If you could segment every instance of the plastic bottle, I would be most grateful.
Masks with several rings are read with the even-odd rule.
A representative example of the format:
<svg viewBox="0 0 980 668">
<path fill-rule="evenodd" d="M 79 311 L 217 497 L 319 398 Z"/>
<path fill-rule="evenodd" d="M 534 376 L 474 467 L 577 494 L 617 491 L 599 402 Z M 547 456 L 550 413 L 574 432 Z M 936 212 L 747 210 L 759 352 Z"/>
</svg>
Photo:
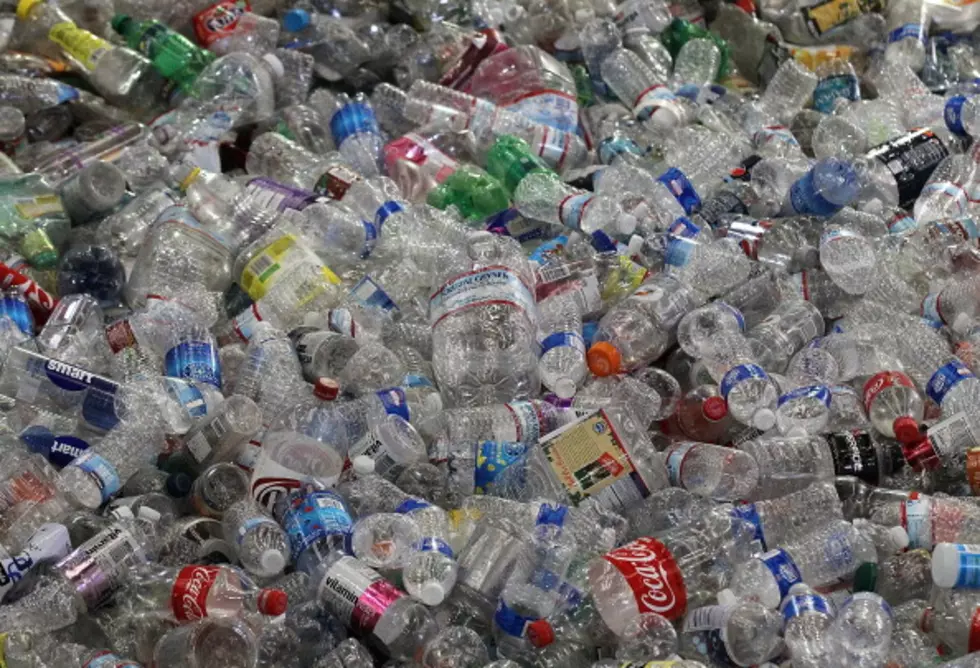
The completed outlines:
<svg viewBox="0 0 980 668">
<path fill-rule="evenodd" d="M 154 68 L 164 77 L 178 84 L 184 92 L 190 92 L 197 77 L 215 57 L 212 53 L 197 47 L 184 37 L 158 21 L 134 21 L 132 17 L 118 13 L 112 20 L 112 27 L 125 41 L 129 47 L 140 52 L 153 63 Z"/>
<path fill-rule="evenodd" d="M 285 533 L 278 523 L 266 514 L 250 499 L 246 499 L 233 505 L 225 511 L 222 522 L 228 536 L 235 536 L 238 560 L 247 571 L 261 578 L 270 578 L 280 574 L 289 562 L 291 554 L 289 541 Z"/>
</svg>

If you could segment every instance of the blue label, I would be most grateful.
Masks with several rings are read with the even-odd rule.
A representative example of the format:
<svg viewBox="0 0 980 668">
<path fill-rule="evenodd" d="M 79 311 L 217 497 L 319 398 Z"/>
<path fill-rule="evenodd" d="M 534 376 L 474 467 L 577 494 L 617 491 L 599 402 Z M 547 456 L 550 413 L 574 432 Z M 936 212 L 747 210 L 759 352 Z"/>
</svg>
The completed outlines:
<svg viewBox="0 0 980 668">
<path fill-rule="evenodd" d="M 389 217 L 393 215 L 404 211 L 404 207 L 397 201 L 389 200 L 383 204 L 376 210 L 374 223 L 377 230 L 383 231 L 383 226 Z"/>
<path fill-rule="evenodd" d="M 727 400 L 729 394 L 736 385 L 746 380 L 755 378 L 768 380 L 768 375 L 760 366 L 750 363 L 739 365 L 732 368 L 725 374 L 719 387 L 722 397 Z"/>
<path fill-rule="evenodd" d="M 336 144 L 339 148 L 348 137 L 363 133 L 380 134 L 378 124 L 374 112 L 368 105 L 361 103 L 348 103 L 335 113 L 330 121 L 330 129 Z"/>
<path fill-rule="evenodd" d="M 540 344 L 542 356 L 551 349 L 562 346 L 567 346 L 584 349 L 584 341 L 580 335 L 574 332 L 555 332 L 546 337 Z"/>
<path fill-rule="evenodd" d="M 661 175 L 657 180 L 662 183 L 681 205 L 687 214 L 693 213 L 701 207 L 701 201 L 696 191 L 693 186 L 681 170 L 675 168 L 671 168 Z"/>
<path fill-rule="evenodd" d="M 535 522 L 536 526 L 541 526 L 546 525 L 562 527 L 565 523 L 566 517 L 569 511 L 568 507 L 562 504 L 541 503 Z"/>
<path fill-rule="evenodd" d="M 539 265 L 544 265 L 551 259 L 558 255 L 568 242 L 568 235 L 561 235 L 553 239 L 545 241 L 540 245 L 530 254 L 529 259 Z"/>
<path fill-rule="evenodd" d="M 777 548 L 764 554 L 759 559 L 771 573 L 779 588 L 780 599 L 785 598 L 793 585 L 802 581 L 801 573 L 787 552 Z"/>
<path fill-rule="evenodd" d="M 494 615 L 494 622 L 503 632 L 511 636 L 520 638 L 524 636 L 526 627 L 529 623 L 537 620 L 537 617 L 522 616 L 508 606 L 501 600 L 499 603 Z"/>
<path fill-rule="evenodd" d="M 936 404 L 941 406 L 944 398 L 951 389 L 962 380 L 969 378 L 975 378 L 974 374 L 959 360 L 954 359 L 936 371 L 927 383 L 926 393 Z"/>
<path fill-rule="evenodd" d="M 799 387 L 793 390 L 780 396 L 777 402 L 777 406 L 783 406 L 785 403 L 799 399 L 811 398 L 819 401 L 829 408 L 831 401 L 831 393 L 828 387 L 821 385 Z"/>
<path fill-rule="evenodd" d="M 597 252 L 604 253 L 616 252 L 618 248 L 617 242 L 602 230 L 597 230 L 591 233 L 590 238 L 591 245 Z"/>
<path fill-rule="evenodd" d="M 402 381 L 403 386 L 409 388 L 430 388 L 435 389 L 433 382 L 428 378 L 422 375 L 416 374 L 407 374 Z"/>
<path fill-rule="evenodd" d="M 735 319 L 741 331 L 745 331 L 745 320 L 741 311 L 733 307 L 722 301 L 717 301 L 716 304 L 731 313 Z"/>
<path fill-rule="evenodd" d="M 87 473 L 98 485 L 100 489 L 102 501 L 105 502 L 121 489 L 122 483 L 114 466 L 107 460 L 95 452 L 89 450 L 71 464 Z"/>
<path fill-rule="evenodd" d="M 923 29 L 923 25 L 919 23 L 907 23 L 893 30 L 888 33 L 887 42 L 892 43 L 897 42 L 909 38 L 925 43 L 926 39 L 925 31 Z"/>
<path fill-rule="evenodd" d="M 596 150 L 600 161 L 604 164 L 611 164 L 616 157 L 626 154 L 631 154 L 641 156 L 644 154 L 643 149 L 630 138 L 622 136 L 612 136 L 604 139 L 599 142 Z"/>
<path fill-rule="evenodd" d="M 504 470 L 525 455 L 528 446 L 522 443 L 508 442 L 485 441 L 476 448 L 476 463 L 474 471 L 474 488 L 477 493 L 485 494 L 490 492 L 495 482 Z"/>
<path fill-rule="evenodd" d="M 794 183 L 790 189 L 790 203 L 795 213 L 823 216 L 829 216 L 840 210 L 842 206 L 832 203 L 815 190 L 813 171 L 812 169 Z"/>
<path fill-rule="evenodd" d="M 754 526 L 754 538 L 761 543 L 763 550 L 767 549 L 760 518 L 755 503 L 738 504 L 733 506 L 731 513 L 733 517 L 749 522 Z"/>
<path fill-rule="evenodd" d="M 207 341 L 184 341 L 167 351 L 165 358 L 165 374 L 172 377 L 190 379 L 207 383 L 221 390 L 222 383 L 220 362 L 216 347 Z"/>
<path fill-rule="evenodd" d="M 394 512 L 400 514 L 406 514 L 415 511 L 431 507 L 432 505 L 420 499 L 410 498 L 402 502 L 395 508 Z"/>
<path fill-rule="evenodd" d="M 380 400 L 387 414 L 400 416 L 405 420 L 410 422 L 410 413 L 406 395 L 403 389 L 396 387 L 379 391 L 375 393 Z"/>
<path fill-rule="evenodd" d="M 691 254 L 698 244 L 690 239 L 678 237 L 672 237 L 667 240 L 664 253 L 664 263 L 669 266 L 679 268 L 687 265 L 690 260 Z"/>
<path fill-rule="evenodd" d="M 675 219 L 667 229 L 667 234 L 673 237 L 692 239 L 696 238 L 701 232 L 701 228 L 697 226 L 694 222 L 685 216 L 682 216 Z"/>
<path fill-rule="evenodd" d="M 332 536 L 342 536 L 346 538 L 351 532 L 353 523 L 341 497 L 331 491 L 321 490 L 291 499 L 289 507 L 284 515 L 282 524 L 288 535 L 293 556 L 298 556 L 311 545 L 320 540 Z"/>
<path fill-rule="evenodd" d="M 594 343 L 599 330 L 599 323 L 596 321 L 583 322 L 583 329 L 582 336 L 587 348 L 592 346 Z"/>
<path fill-rule="evenodd" d="M 6 316 L 11 319 L 18 328 L 24 333 L 30 336 L 34 336 L 34 318 L 29 306 L 24 298 L 17 295 L 4 295 L 0 301 L 0 317 Z"/>
<path fill-rule="evenodd" d="M 399 310 L 398 306 L 382 288 L 370 277 L 370 276 L 366 276 L 360 281 L 350 290 L 349 295 L 353 300 L 365 307 L 370 308 L 377 308 L 389 313 Z"/>
<path fill-rule="evenodd" d="M 947 128 L 952 132 L 961 136 L 966 136 L 967 133 L 962 123 L 962 108 L 968 99 L 966 96 L 958 95 L 947 100 L 944 109 L 944 118 Z"/>
<path fill-rule="evenodd" d="M 57 85 L 58 103 L 60 104 L 65 102 L 77 100 L 80 95 L 78 89 L 66 84 L 58 83 Z"/>
<path fill-rule="evenodd" d="M 781 610 L 785 621 L 788 621 L 798 616 L 809 613 L 814 612 L 829 616 L 833 615 L 833 607 L 829 600 L 822 596 L 814 593 L 815 594 L 805 594 L 795 595 L 784 600 L 781 606 Z"/>
<path fill-rule="evenodd" d="M 416 551 L 423 552 L 438 552 L 450 558 L 454 557 L 453 551 L 449 545 L 443 539 L 436 537 L 425 537 L 412 546 Z"/>
<path fill-rule="evenodd" d="M 689 83 L 683 85 L 673 92 L 679 97 L 683 97 L 692 101 L 693 102 L 697 102 L 701 89 L 698 85 Z"/>
<path fill-rule="evenodd" d="M 82 405 L 82 415 L 86 423 L 106 431 L 117 425 L 120 419 L 116 413 L 115 398 L 118 385 L 89 371 L 55 359 L 48 359 L 44 364 L 45 375 L 56 387 L 69 392 L 79 392 L 86 391 Z"/>
<path fill-rule="evenodd" d="M 361 253 L 361 258 L 365 259 L 369 257 L 373 251 L 377 243 L 378 233 L 378 229 L 375 224 L 367 221 L 362 221 L 365 231 L 365 243 Z"/>
<path fill-rule="evenodd" d="M 68 465 L 90 448 L 90 444 L 82 439 L 69 435 L 57 436 L 46 427 L 34 425 L 21 432 L 19 436 L 20 440 L 34 452 L 44 455 L 54 466 L 60 469 Z"/>
<path fill-rule="evenodd" d="M 817 110 L 827 114 L 832 113 L 837 99 L 844 99 L 853 101 L 859 99 L 860 95 L 859 83 L 856 76 L 849 74 L 830 76 L 820 80 L 813 93 L 813 107 Z"/>
<path fill-rule="evenodd" d="M 168 394 L 179 402 L 191 418 L 204 417 L 207 413 L 207 404 L 200 390 L 187 382 L 173 378 L 166 378 L 166 382 Z"/>
<path fill-rule="evenodd" d="M 967 588 L 976 589 L 980 588 L 980 553 L 974 551 L 975 546 L 959 544 L 956 547 L 959 559 L 957 579 L 954 586 L 956 588 Z"/>
</svg>

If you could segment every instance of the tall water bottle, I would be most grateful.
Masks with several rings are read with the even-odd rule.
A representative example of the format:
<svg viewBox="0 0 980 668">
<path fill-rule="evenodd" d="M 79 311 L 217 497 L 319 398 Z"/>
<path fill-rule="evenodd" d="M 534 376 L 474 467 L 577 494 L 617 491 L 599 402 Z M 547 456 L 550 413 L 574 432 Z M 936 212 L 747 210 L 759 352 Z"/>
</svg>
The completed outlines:
<svg viewBox="0 0 980 668">
<path fill-rule="evenodd" d="M 893 614 L 890 606 L 880 595 L 870 592 L 858 592 L 849 597 L 840 607 L 832 631 L 833 637 L 831 641 L 835 646 L 837 658 L 844 665 L 862 666 L 881 665 L 888 654 L 893 627 Z"/>
<path fill-rule="evenodd" d="M 304 482 L 298 488 L 291 490 L 278 501 L 274 509 L 275 516 L 285 529 L 289 538 L 292 556 L 295 561 L 297 570 L 312 574 L 317 566 L 332 553 L 349 551 L 353 522 L 345 502 L 341 496 L 313 482 Z"/>
<path fill-rule="evenodd" d="M 623 48 L 619 48 L 608 55 L 602 63 L 601 68 L 605 82 L 621 101 L 633 110 L 633 114 L 638 120 L 650 123 L 654 128 L 670 128 L 679 124 L 685 119 L 686 113 L 685 109 L 668 87 L 666 80 L 663 80 L 652 70 L 633 52 Z"/>
<path fill-rule="evenodd" d="M 291 556 L 289 539 L 280 525 L 263 511 L 251 498 L 247 498 L 232 506 L 224 513 L 223 524 L 227 536 L 234 537 L 238 560 L 248 572 L 262 578 L 270 578 L 280 574 L 289 562 Z"/>
<path fill-rule="evenodd" d="M 922 0 L 900 0 L 887 6 L 887 23 L 886 27 L 888 42 L 885 52 L 885 57 L 889 62 L 904 65 L 919 73 L 922 69 L 926 58 L 926 39 L 928 27 L 922 23 L 926 18 Z"/>
<path fill-rule="evenodd" d="M 749 497 L 755 488 L 759 478 L 759 467 L 752 456 L 744 452 L 734 455 L 730 448 L 716 445 L 689 441 L 683 441 L 667 449 L 666 465 L 669 479 L 673 486 L 681 487 L 695 494 L 718 500 L 735 500 Z"/>
<path fill-rule="evenodd" d="M 444 269 L 430 300 L 429 314 L 433 335 L 433 363 L 440 387 L 451 404 L 465 406 L 507 402 L 516 397 L 533 395 L 538 385 L 535 332 L 536 308 L 533 292 L 534 275 L 518 243 L 513 239 L 487 233 L 477 233 L 468 238 L 466 256 L 456 258 Z"/>
<path fill-rule="evenodd" d="M 324 100 L 317 100 L 318 107 L 322 105 L 324 115 L 330 118 L 329 123 L 334 142 L 342 156 L 362 175 L 366 177 L 378 175 L 381 168 L 383 141 L 374 112 L 367 98 L 361 93 L 350 99 L 346 94 L 330 95 L 322 88 Z"/>
<path fill-rule="evenodd" d="M 539 374 L 543 384 L 561 398 L 571 398 L 587 376 L 585 345 L 581 335 L 582 321 L 578 304 L 572 299 L 560 295 L 556 295 L 538 304 L 540 312 L 539 330 L 541 354 L 538 364 Z"/>
<path fill-rule="evenodd" d="M 719 334 L 710 354 L 709 370 L 719 381 L 719 388 L 722 396 L 726 401 L 729 413 L 735 419 L 743 424 L 750 425 L 765 432 L 776 424 L 775 408 L 779 388 L 760 365 L 747 339 L 740 334 Z"/>
<path fill-rule="evenodd" d="M 831 600 L 815 592 L 807 585 L 800 583 L 792 587 L 780 607 L 785 620 L 784 639 L 793 661 L 807 668 L 815 668 L 826 665 L 830 658 L 830 648 L 829 643 L 833 631 L 832 627 L 837 609 Z"/>
</svg>

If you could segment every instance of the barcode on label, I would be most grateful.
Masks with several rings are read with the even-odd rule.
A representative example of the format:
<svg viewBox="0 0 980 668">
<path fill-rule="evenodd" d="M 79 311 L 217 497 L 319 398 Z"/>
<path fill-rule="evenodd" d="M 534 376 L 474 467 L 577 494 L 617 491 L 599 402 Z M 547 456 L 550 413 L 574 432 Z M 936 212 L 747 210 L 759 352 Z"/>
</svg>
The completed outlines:
<svg viewBox="0 0 980 668">
<path fill-rule="evenodd" d="M 683 628 L 683 632 L 688 632 L 708 630 L 720 628 L 724 626 L 728 613 L 728 609 L 724 606 L 717 605 L 713 606 L 706 606 L 695 609 L 689 612 L 684 619 Z"/>
<path fill-rule="evenodd" d="M 261 280 L 264 273 L 275 264 L 275 260 L 266 254 L 262 254 L 254 259 L 251 264 L 251 272 Z"/>
<path fill-rule="evenodd" d="M 134 557 L 138 558 L 142 558 L 142 551 L 139 544 L 128 532 L 124 532 L 123 536 L 110 549 L 107 555 L 109 561 L 114 567 L 115 572 L 121 570 L 120 566 L 129 564 Z"/>
<path fill-rule="evenodd" d="M 254 203 L 260 208 L 272 210 L 278 210 L 286 197 L 281 193 L 254 185 L 249 185 L 246 189 L 246 193 L 250 201 Z"/>
<path fill-rule="evenodd" d="M 978 445 L 978 435 L 973 431 L 971 422 L 966 413 L 960 412 L 932 426 L 927 433 L 929 439 L 935 451 L 941 456 L 950 456 L 958 453 L 962 453 Z"/>
<path fill-rule="evenodd" d="M 539 278 L 539 282 L 547 283 L 562 280 L 569 277 L 571 275 L 571 271 L 567 265 L 559 265 L 549 266 L 541 268 L 538 272 Z"/>
<path fill-rule="evenodd" d="M 209 443 L 202 433 L 198 433 L 188 440 L 186 444 L 188 449 L 197 462 L 203 462 L 211 452 L 211 448 Z"/>
</svg>

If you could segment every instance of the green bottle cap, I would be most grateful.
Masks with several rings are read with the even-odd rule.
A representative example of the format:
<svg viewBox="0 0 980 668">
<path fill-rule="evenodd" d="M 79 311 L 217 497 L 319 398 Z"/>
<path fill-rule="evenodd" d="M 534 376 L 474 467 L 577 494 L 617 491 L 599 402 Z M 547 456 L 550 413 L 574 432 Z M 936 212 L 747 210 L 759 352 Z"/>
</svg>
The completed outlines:
<svg viewBox="0 0 980 668">
<path fill-rule="evenodd" d="M 865 562 L 857 569 L 854 579 L 854 592 L 875 592 L 878 570 L 877 564 L 870 562 Z"/>
</svg>

